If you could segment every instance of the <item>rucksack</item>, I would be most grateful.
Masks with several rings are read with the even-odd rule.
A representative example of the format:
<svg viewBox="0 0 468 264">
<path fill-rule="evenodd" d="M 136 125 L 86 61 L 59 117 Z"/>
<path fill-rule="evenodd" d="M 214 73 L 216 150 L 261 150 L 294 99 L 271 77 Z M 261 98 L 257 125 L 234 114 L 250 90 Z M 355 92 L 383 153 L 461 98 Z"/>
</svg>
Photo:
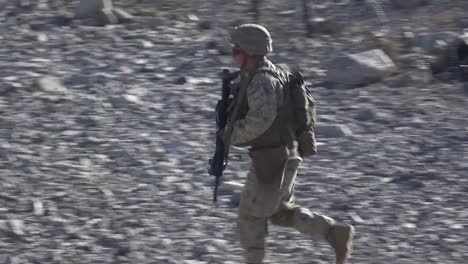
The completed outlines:
<svg viewBox="0 0 468 264">
<path fill-rule="evenodd" d="M 314 127 L 316 123 L 316 102 L 310 90 L 305 84 L 302 74 L 299 72 L 294 73 L 287 73 L 288 79 L 284 86 L 285 106 L 288 109 L 290 122 L 293 132 L 298 142 L 299 153 L 303 157 L 308 157 L 314 155 L 317 151 Z"/>
<path fill-rule="evenodd" d="M 257 72 L 267 72 L 280 80 L 283 85 L 284 104 L 282 108 L 286 115 L 288 130 L 290 130 L 288 134 L 297 140 L 299 152 L 302 157 L 306 157 L 313 156 L 317 151 L 314 127 L 316 123 L 316 102 L 310 90 L 305 84 L 302 74 L 300 72 L 296 71 L 292 73 L 273 66 L 272 68 L 268 67 L 263 67 L 258 69 Z"/>
</svg>

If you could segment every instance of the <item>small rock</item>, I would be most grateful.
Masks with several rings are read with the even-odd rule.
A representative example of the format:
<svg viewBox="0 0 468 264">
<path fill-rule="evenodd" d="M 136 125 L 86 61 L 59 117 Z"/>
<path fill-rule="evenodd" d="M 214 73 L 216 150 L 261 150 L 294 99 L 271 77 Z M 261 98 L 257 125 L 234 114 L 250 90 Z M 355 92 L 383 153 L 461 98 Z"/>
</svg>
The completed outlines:
<svg viewBox="0 0 468 264">
<path fill-rule="evenodd" d="M 14 219 L 8 221 L 9 226 L 12 233 L 18 236 L 22 236 L 25 235 L 24 229 L 24 225 L 22 220 Z"/>
<path fill-rule="evenodd" d="M 37 7 L 38 10 L 45 10 L 49 9 L 49 5 L 47 1 L 43 0 L 38 0 Z"/>
<path fill-rule="evenodd" d="M 134 16 L 129 13 L 123 10 L 123 9 L 118 8 L 114 8 L 112 9 L 113 13 L 118 20 L 119 23 L 130 23 L 134 21 Z"/>
<path fill-rule="evenodd" d="M 428 4 L 432 1 L 430 0 L 390 0 L 390 3 L 396 8 L 413 8 L 427 5 Z"/>
<path fill-rule="evenodd" d="M 131 248 L 129 246 L 125 245 L 119 245 L 116 251 L 115 250 L 115 255 L 118 256 L 125 256 L 129 254 L 130 252 L 131 254 Z"/>
<path fill-rule="evenodd" d="M 26 8 L 31 6 L 32 5 L 30 0 L 14 0 L 14 2 L 16 6 L 16 7 L 21 8 Z"/>
<path fill-rule="evenodd" d="M 81 19 L 82 18 L 95 18 L 102 9 L 111 10 L 113 6 L 112 5 L 112 0 L 80 0 L 78 7 L 75 12 L 75 18 Z"/>
<path fill-rule="evenodd" d="M 48 38 L 46 34 L 40 34 L 37 36 L 37 40 L 40 42 L 47 42 L 48 40 Z"/>
<path fill-rule="evenodd" d="M 373 109 L 368 108 L 366 109 L 361 109 L 357 114 L 355 117 L 356 120 L 361 121 L 368 121 L 373 119 L 377 116 L 376 115 Z"/>
<path fill-rule="evenodd" d="M 400 225 L 402 226 L 400 227 L 410 229 L 415 229 L 417 227 L 416 224 L 412 223 L 404 223 Z"/>
<path fill-rule="evenodd" d="M 182 193 L 192 193 L 193 191 L 193 187 L 190 183 L 184 182 L 174 183 L 176 191 Z"/>
<path fill-rule="evenodd" d="M 72 18 L 73 17 L 64 15 L 60 15 L 53 18 L 50 23 L 57 26 L 61 27 L 65 26 L 69 26 L 72 22 Z"/>
<path fill-rule="evenodd" d="M 42 201 L 38 199 L 34 199 L 33 202 L 33 211 L 34 215 L 39 216 L 43 216 L 45 211 L 44 212 L 44 207 Z"/>
<path fill-rule="evenodd" d="M 188 83 L 187 82 L 187 78 L 184 76 L 180 76 L 182 77 L 177 78 L 175 82 L 175 83 L 180 85 Z"/>
<path fill-rule="evenodd" d="M 320 17 L 315 17 L 317 18 L 313 18 L 310 22 L 310 32 L 308 32 L 309 35 L 320 34 L 328 34 L 330 35 L 339 32 L 340 28 L 339 24 L 334 20 L 332 19 Z"/>
<path fill-rule="evenodd" d="M 115 248 L 117 247 L 119 242 L 122 240 L 121 236 L 117 235 L 102 235 L 101 238 L 100 236 L 96 242 L 99 245 L 109 248 Z"/>
<path fill-rule="evenodd" d="M 352 134 L 351 130 L 345 125 L 329 125 L 319 124 L 315 127 L 315 131 L 316 133 L 318 138 L 322 137 L 327 138 L 336 138 L 348 136 Z"/>
<path fill-rule="evenodd" d="M 90 82 L 90 80 L 88 76 L 82 75 L 73 75 L 64 80 L 64 83 L 67 85 L 73 86 L 76 85 L 88 85 Z"/>
<path fill-rule="evenodd" d="M 354 85 L 366 84 L 382 80 L 383 78 L 396 72 L 397 70 L 396 66 L 393 62 L 382 50 L 375 49 L 366 52 L 355 54 L 350 54 L 336 58 L 327 63 L 325 67 L 327 70 L 326 77 L 327 81 L 343 84 Z"/>
<path fill-rule="evenodd" d="M 150 48 L 154 47 L 154 45 L 151 41 L 143 40 L 141 42 L 143 47 L 146 48 Z"/>
<path fill-rule="evenodd" d="M 4 264 L 18 264 L 22 263 L 20 259 L 18 257 L 14 256 L 7 256 L 5 260 Z"/>
<path fill-rule="evenodd" d="M 98 188 L 104 195 L 107 199 L 113 198 L 114 194 L 112 191 L 104 187 L 98 187 Z"/>
<path fill-rule="evenodd" d="M 30 23 L 29 24 L 29 28 L 34 31 L 44 31 L 48 29 L 49 27 L 46 23 L 40 22 L 32 22 Z"/>
<path fill-rule="evenodd" d="M 139 97 L 135 95 L 130 94 L 126 94 L 122 96 L 124 97 L 123 98 L 127 101 L 131 103 L 137 104 L 141 103 L 141 101 Z"/>
<path fill-rule="evenodd" d="M 41 78 L 38 81 L 39 88 L 44 91 L 49 92 L 61 92 L 66 90 L 60 78 L 50 76 L 46 76 Z"/>
<path fill-rule="evenodd" d="M 200 21 L 202 22 L 198 23 L 198 28 L 202 30 L 207 30 L 212 29 L 212 25 L 211 21 Z"/>
<path fill-rule="evenodd" d="M 365 223 L 365 220 L 361 218 L 358 214 L 354 212 L 350 212 L 349 214 L 352 219 L 354 222 L 362 224 Z"/>
</svg>

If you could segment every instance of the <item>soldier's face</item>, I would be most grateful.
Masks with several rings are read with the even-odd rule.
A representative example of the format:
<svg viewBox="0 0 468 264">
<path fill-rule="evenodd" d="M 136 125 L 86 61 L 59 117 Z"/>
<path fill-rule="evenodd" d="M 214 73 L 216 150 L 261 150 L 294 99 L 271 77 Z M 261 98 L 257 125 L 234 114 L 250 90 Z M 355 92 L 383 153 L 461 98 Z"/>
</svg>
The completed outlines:
<svg viewBox="0 0 468 264">
<path fill-rule="evenodd" d="M 244 60 L 244 53 L 239 48 L 235 47 L 234 47 L 232 51 L 232 55 L 236 63 L 240 66 L 241 66 Z"/>
</svg>

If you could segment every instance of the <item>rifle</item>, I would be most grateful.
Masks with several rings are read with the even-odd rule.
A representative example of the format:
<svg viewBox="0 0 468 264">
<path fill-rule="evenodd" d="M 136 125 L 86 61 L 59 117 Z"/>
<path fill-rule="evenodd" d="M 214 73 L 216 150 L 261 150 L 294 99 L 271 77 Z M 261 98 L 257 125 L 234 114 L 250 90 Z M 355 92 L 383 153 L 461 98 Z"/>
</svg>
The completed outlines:
<svg viewBox="0 0 468 264">
<path fill-rule="evenodd" d="M 239 75 L 239 71 L 234 72 L 224 69 L 222 73 L 222 91 L 221 98 L 218 102 L 215 109 L 216 113 L 216 120 L 217 130 L 216 145 L 215 152 L 213 158 L 209 160 L 209 174 L 215 176 L 215 181 L 213 201 L 216 202 L 217 198 L 218 187 L 220 182 L 220 178 L 224 170 L 228 163 L 227 156 L 229 149 L 229 145 L 224 144 L 222 137 L 219 132 L 224 130 L 226 126 L 228 120 L 229 114 L 227 110 L 232 100 L 229 98 L 230 94 L 230 85 L 232 81 Z"/>
</svg>

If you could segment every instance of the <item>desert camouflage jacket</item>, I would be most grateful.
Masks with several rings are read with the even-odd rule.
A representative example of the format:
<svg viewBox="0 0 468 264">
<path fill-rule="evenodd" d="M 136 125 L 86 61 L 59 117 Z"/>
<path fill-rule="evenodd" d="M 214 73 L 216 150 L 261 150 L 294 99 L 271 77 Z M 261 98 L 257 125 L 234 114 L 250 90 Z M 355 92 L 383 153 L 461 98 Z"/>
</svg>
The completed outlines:
<svg viewBox="0 0 468 264">
<path fill-rule="evenodd" d="M 247 88 L 247 101 L 248 111 L 243 117 L 234 123 L 231 138 L 231 144 L 236 145 L 241 145 L 254 139 L 261 135 L 273 124 L 283 100 L 282 87 L 281 82 L 270 74 L 263 72 L 258 72 L 253 77 Z M 263 63 L 272 65 L 270 61 L 267 60 Z"/>
</svg>

